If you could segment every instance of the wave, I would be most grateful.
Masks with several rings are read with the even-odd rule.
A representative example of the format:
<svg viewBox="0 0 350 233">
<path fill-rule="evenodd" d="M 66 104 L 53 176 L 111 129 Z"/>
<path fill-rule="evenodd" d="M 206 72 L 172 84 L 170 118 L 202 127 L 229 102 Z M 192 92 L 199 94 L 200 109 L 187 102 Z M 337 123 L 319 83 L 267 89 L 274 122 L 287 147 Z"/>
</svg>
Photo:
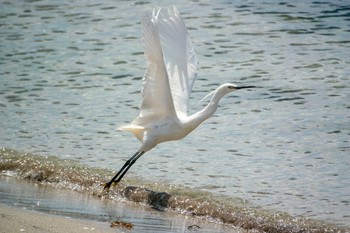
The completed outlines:
<svg viewBox="0 0 350 233">
<path fill-rule="evenodd" d="M 12 149 L 0 148 L 0 170 L 6 175 L 16 176 L 25 179 L 60 188 L 64 188 L 91 195 L 104 199 L 119 201 L 123 199 L 142 204 L 146 204 L 160 211 L 171 211 L 186 215 L 208 219 L 213 222 L 231 225 L 255 232 L 334 232 L 350 232 L 350 229 L 322 221 L 314 220 L 303 217 L 296 217 L 292 216 L 287 213 L 275 212 L 250 205 L 247 201 L 238 198 L 236 199 L 230 197 L 222 196 L 199 190 L 192 189 L 188 187 L 163 183 L 152 183 L 144 180 L 127 178 L 117 186 L 112 188 L 108 193 L 103 193 L 101 184 L 106 182 L 113 175 L 113 171 L 105 169 L 87 167 L 75 161 L 71 160 L 62 159 L 52 156 L 43 156 L 27 153 L 20 152 Z"/>
</svg>

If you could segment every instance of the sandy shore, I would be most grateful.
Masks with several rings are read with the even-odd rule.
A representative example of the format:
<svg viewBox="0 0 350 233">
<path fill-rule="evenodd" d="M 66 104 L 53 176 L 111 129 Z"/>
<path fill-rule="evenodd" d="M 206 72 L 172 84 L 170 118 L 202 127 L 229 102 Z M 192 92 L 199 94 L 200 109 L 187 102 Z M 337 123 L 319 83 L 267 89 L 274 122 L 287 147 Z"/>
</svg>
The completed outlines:
<svg viewBox="0 0 350 233">
<path fill-rule="evenodd" d="M 104 200 L 88 195 L 76 192 L 66 189 L 56 188 L 21 179 L 0 175 L 0 233 L 27 232 L 43 233 L 74 232 L 112 232 L 116 233 L 125 232 L 131 233 L 136 232 L 149 232 L 151 228 L 153 232 L 185 232 L 194 226 L 199 226 L 201 231 L 207 232 L 238 233 L 238 229 L 210 222 L 203 219 L 186 216 L 166 211 L 155 210 L 148 206 L 144 206 L 127 201 L 115 202 Z M 112 221 L 117 221 L 114 228 L 109 227 Z M 132 225 L 130 230 L 129 227 L 128 223 Z M 81 216 L 81 218 L 75 218 L 75 216 Z M 51 211 L 57 215 L 50 214 Z M 58 215 L 61 213 L 66 215 Z M 88 215 L 89 219 L 85 219 Z"/>
<path fill-rule="evenodd" d="M 59 233 L 63 232 L 68 233 L 81 233 L 92 232 L 96 233 L 103 232 L 123 232 L 123 229 L 110 228 L 109 223 L 105 222 L 89 221 L 75 219 L 63 217 L 62 216 L 50 215 L 38 212 L 22 209 L 16 208 L 0 205 L 0 233 L 13 233 L 17 232 L 34 233 Z"/>
</svg>

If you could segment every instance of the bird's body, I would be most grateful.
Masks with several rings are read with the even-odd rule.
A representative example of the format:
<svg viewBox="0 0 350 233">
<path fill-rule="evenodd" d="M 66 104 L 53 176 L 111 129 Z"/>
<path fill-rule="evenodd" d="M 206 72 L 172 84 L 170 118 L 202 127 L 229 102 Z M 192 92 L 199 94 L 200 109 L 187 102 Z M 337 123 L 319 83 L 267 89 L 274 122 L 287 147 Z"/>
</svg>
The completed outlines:
<svg viewBox="0 0 350 233">
<path fill-rule="evenodd" d="M 202 110 L 192 115 L 188 116 L 187 111 L 189 98 L 198 72 L 197 58 L 185 26 L 177 9 L 174 7 L 167 9 L 153 10 L 152 14 L 144 16 L 142 20 L 143 42 L 145 54 L 148 63 L 148 67 L 143 80 L 142 97 L 139 116 L 129 125 L 120 127 L 121 130 L 129 131 L 140 140 L 142 144 L 138 151 L 127 161 L 119 172 L 104 186 L 107 190 L 114 182 L 118 183 L 129 169 L 143 154 L 162 142 L 181 139 L 191 132 L 204 121 L 210 117 L 217 109 L 219 101 L 224 95 L 235 90 L 243 88 L 249 88 L 253 86 L 239 87 L 229 83 L 219 86 L 216 90 L 212 92 L 213 95 L 208 105 Z"/>
<path fill-rule="evenodd" d="M 132 133 L 141 141 L 142 145 L 140 150 L 145 152 L 153 148 L 158 144 L 166 141 L 177 140 L 182 138 L 186 136 L 190 131 L 185 127 L 183 122 L 175 118 L 168 117 L 157 120 L 154 124 L 139 126 L 141 125 L 129 125 L 119 128 Z"/>
<path fill-rule="evenodd" d="M 229 84 L 224 84 L 217 89 L 209 104 L 202 110 L 190 116 L 185 116 L 183 115 L 179 117 L 176 115 L 167 116 L 160 118 L 148 119 L 146 120 L 141 116 L 142 122 L 137 117 L 132 124 L 120 127 L 121 131 L 122 130 L 128 131 L 134 134 L 142 143 L 140 150 L 145 152 L 153 148 L 158 144 L 166 141 L 177 140 L 183 138 L 191 132 L 204 121 L 210 117 L 217 109 L 220 98 L 225 94 L 226 94 L 225 90 Z"/>
</svg>

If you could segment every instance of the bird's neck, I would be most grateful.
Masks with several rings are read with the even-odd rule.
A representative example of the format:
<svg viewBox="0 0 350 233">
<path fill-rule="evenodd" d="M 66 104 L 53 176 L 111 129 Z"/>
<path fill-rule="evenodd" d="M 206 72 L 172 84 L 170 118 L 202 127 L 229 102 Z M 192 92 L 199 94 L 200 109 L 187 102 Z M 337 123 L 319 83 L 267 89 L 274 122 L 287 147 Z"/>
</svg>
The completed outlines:
<svg viewBox="0 0 350 233">
<path fill-rule="evenodd" d="M 206 106 L 200 111 L 190 116 L 188 120 L 189 127 L 192 129 L 191 131 L 201 124 L 202 122 L 206 120 L 213 115 L 216 111 L 217 110 L 220 99 L 223 97 L 224 93 L 216 92 L 215 92 L 212 97 L 210 101 L 207 106 Z"/>
</svg>

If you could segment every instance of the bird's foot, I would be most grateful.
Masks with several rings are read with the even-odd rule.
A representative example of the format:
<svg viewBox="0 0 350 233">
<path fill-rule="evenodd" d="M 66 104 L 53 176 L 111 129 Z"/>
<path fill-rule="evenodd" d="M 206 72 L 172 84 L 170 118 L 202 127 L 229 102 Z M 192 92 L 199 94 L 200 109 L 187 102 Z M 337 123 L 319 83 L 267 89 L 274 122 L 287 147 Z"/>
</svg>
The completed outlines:
<svg viewBox="0 0 350 233">
<path fill-rule="evenodd" d="M 111 182 L 105 183 L 103 183 L 100 185 L 104 187 L 102 193 L 106 193 L 109 192 L 110 188 L 110 187 L 114 187 L 119 183 L 115 181 Z"/>
<path fill-rule="evenodd" d="M 103 189 L 100 193 L 99 195 L 98 193 L 98 197 L 102 198 L 102 197 L 106 196 L 109 192 L 110 187 L 110 183 L 103 183 L 99 185 L 104 187 L 103 188 Z"/>
<path fill-rule="evenodd" d="M 109 183 L 103 183 L 99 186 L 103 186 L 103 192 L 108 192 L 110 188 L 111 184 Z"/>
</svg>

